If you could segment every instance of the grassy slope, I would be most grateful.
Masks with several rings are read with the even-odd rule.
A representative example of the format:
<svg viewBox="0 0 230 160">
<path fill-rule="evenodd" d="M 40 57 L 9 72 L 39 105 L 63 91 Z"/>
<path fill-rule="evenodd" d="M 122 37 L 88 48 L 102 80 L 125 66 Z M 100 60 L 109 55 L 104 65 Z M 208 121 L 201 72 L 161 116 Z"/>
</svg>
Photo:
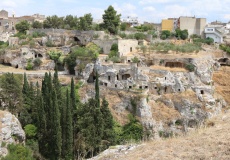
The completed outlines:
<svg viewBox="0 0 230 160">
<path fill-rule="evenodd" d="M 195 159 L 208 159 L 206 160 L 213 159 L 218 159 L 224 160 L 230 159 L 230 133 L 229 135 L 230 127 L 230 110 L 225 114 L 219 115 L 219 116 L 210 120 L 208 124 L 214 124 L 214 126 L 203 128 L 190 132 L 190 134 L 182 137 L 173 138 L 162 140 L 157 140 L 145 143 L 138 147 L 133 150 L 129 151 L 125 154 L 121 153 L 117 155 L 108 155 L 105 157 L 99 159 L 102 160 L 114 159 L 137 160 L 166 160 Z"/>
</svg>

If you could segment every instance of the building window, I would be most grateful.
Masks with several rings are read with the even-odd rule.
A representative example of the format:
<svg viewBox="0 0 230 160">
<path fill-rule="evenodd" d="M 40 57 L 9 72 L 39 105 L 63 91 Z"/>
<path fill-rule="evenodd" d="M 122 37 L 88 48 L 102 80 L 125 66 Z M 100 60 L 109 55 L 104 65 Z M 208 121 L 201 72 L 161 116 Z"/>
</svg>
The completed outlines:
<svg viewBox="0 0 230 160">
<path fill-rule="evenodd" d="M 204 94 L 204 91 L 202 89 L 201 92 L 200 90 L 201 94 Z"/>
<path fill-rule="evenodd" d="M 132 52 L 132 47 L 130 47 L 130 52 Z"/>
<path fill-rule="evenodd" d="M 108 78 L 109 82 L 111 78 L 109 75 Z"/>
</svg>

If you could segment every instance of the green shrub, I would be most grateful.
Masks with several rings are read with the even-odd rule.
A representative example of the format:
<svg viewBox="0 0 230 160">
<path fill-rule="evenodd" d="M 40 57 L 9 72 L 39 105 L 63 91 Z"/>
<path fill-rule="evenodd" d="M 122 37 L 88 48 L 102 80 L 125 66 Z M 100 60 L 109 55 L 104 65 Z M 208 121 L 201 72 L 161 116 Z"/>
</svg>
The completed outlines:
<svg viewBox="0 0 230 160">
<path fill-rule="evenodd" d="M 119 57 L 119 55 L 117 51 L 112 51 L 114 50 L 110 51 L 109 55 L 108 56 L 109 58 L 114 57 Z"/>
<path fill-rule="evenodd" d="M 41 59 L 40 58 L 36 58 L 36 60 L 35 58 L 33 62 L 34 66 L 36 66 L 37 67 L 41 65 L 42 63 Z"/>
<path fill-rule="evenodd" d="M 28 45 L 29 43 L 29 41 L 24 41 L 19 45 L 23 46 L 24 45 Z"/>
<path fill-rule="evenodd" d="M 190 71 L 191 72 L 193 72 L 195 69 L 195 65 L 194 65 L 190 63 L 186 65 L 186 69 Z"/>
<path fill-rule="evenodd" d="M 114 51 L 118 52 L 118 45 L 119 44 L 115 43 L 113 44 L 112 45 L 110 51 Z"/>
<path fill-rule="evenodd" d="M 31 124 L 29 124 L 24 127 L 25 133 L 27 138 L 32 139 L 36 137 L 37 133 L 37 127 Z"/>
<path fill-rule="evenodd" d="M 124 33 L 119 33 L 119 36 L 122 38 L 126 38 L 128 36 Z"/>
<path fill-rule="evenodd" d="M 138 32 L 140 33 L 135 33 L 134 35 L 135 39 L 139 40 L 147 38 L 145 37 L 147 36 L 143 33 L 142 33 Z"/>
<path fill-rule="evenodd" d="M 164 40 L 170 37 L 171 34 L 170 31 L 166 30 L 163 30 L 161 33 L 160 38 Z"/>
<path fill-rule="evenodd" d="M 35 46 L 35 41 L 33 40 L 32 39 L 29 43 L 30 48 L 36 47 Z"/>
<path fill-rule="evenodd" d="M 45 36 L 47 35 L 43 32 L 33 32 L 32 35 L 33 38 L 36 38 Z"/>
<path fill-rule="evenodd" d="M 18 37 L 20 39 L 26 39 L 27 37 L 27 35 L 23 33 L 19 32 L 15 34 L 14 33 L 14 37 Z"/>
<path fill-rule="evenodd" d="M 33 70 L 33 65 L 30 61 L 28 62 L 27 63 L 26 70 Z"/>
<path fill-rule="evenodd" d="M 93 37 L 94 39 L 98 39 L 99 37 L 99 35 L 98 34 L 94 34 Z"/>
<path fill-rule="evenodd" d="M 129 123 L 125 125 L 124 125 L 123 129 L 123 133 L 122 135 L 125 140 L 133 140 L 138 141 L 142 139 L 143 133 L 143 128 L 141 124 L 133 115 L 129 114 L 128 116 L 129 120 Z"/>
<path fill-rule="evenodd" d="M 63 52 L 59 51 L 52 50 L 48 52 L 48 54 L 51 60 L 55 60 L 53 61 L 58 62 L 59 59 L 62 54 L 62 53 Z"/>
<path fill-rule="evenodd" d="M 139 60 L 136 56 L 130 60 L 134 63 L 138 63 L 139 61 Z"/>
<path fill-rule="evenodd" d="M 32 151 L 28 148 L 19 144 L 9 144 L 7 147 L 9 152 L 6 157 L 3 157 L 2 160 L 34 160 L 32 153 Z"/>
<path fill-rule="evenodd" d="M 114 57 L 110 57 L 110 58 L 106 60 L 109 60 L 113 62 L 114 63 L 121 63 L 121 58 L 116 56 L 112 56 Z"/>
<path fill-rule="evenodd" d="M 55 47 L 55 46 L 51 40 L 49 40 L 45 43 L 47 47 Z"/>
</svg>

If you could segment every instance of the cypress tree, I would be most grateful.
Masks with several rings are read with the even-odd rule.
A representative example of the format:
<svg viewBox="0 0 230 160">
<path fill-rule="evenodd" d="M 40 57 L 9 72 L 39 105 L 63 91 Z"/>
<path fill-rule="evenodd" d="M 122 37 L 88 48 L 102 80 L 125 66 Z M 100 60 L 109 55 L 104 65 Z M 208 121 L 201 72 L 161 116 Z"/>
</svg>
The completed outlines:
<svg viewBox="0 0 230 160">
<path fill-rule="evenodd" d="M 46 128 L 46 119 L 43 102 L 43 98 L 40 91 L 38 87 L 37 88 L 36 103 L 38 111 L 37 117 L 38 121 L 37 120 L 38 136 L 38 141 L 40 154 L 41 152 L 44 156 L 44 153 L 47 151 L 46 148 L 47 150 L 46 143 L 47 145 L 46 141 L 46 137 L 47 133 Z"/>
<path fill-rule="evenodd" d="M 76 97 L 75 86 L 73 76 L 71 79 L 71 84 L 70 97 L 70 101 L 72 113 L 72 128 L 73 126 L 72 130 L 73 134 L 72 132 L 73 136 L 73 146 L 75 146 L 75 142 L 74 138 L 75 139 L 74 137 L 76 132 L 77 132 L 76 127 L 75 128 L 77 121 L 76 123 L 77 117 L 77 110 L 76 101 Z M 76 150 L 73 150 L 73 157 L 75 157 L 75 153 L 74 151 Z"/>
<path fill-rule="evenodd" d="M 62 134 L 62 157 L 65 157 L 66 153 L 66 130 L 67 132 L 66 125 L 66 110 L 67 106 L 62 106 L 61 119 Z"/>
<path fill-rule="evenodd" d="M 29 85 L 26 74 L 25 72 L 23 78 L 24 78 L 23 85 L 22 93 L 24 94 L 28 94 L 27 93 L 29 89 Z"/>
<path fill-rule="evenodd" d="M 76 99 L 75 86 L 73 76 L 71 79 L 71 90 L 70 97 L 71 101 L 72 111 L 76 111 Z"/>
<path fill-rule="evenodd" d="M 96 70 L 96 75 L 95 88 L 95 93 L 96 91 L 95 95 L 95 99 L 97 104 L 97 108 L 100 108 L 100 101 L 99 88 L 99 76 L 97 71 Z"/>
<path fill-rule="evenodd" d="M 67 110 L 66 111 L 66 159 L 69 159 L 67 160 L 73 159 L 73 129 L 72 112 L 72 106 L 70 104 L 70 98 L 68 89 L 67 88 L 66 95 L 66 106 Z"/>
<path fill-rule="evenodd" d="M 51 158 L 52 160 L 56 160 L 60 159 L 61 155 L 62 140 L 61 135 L 62 135 L 61 133 L 60 116 L 59 108 L 57 102 L 57 97 L 56 92 L 54 89 L 52 92 L 52 108 L 53 112 L 52 121 L 52 139 L 52 144 L 51 142 L 50 147 L 52 147 Z"/>
<path fill-rule="evenodd" d="M 104 127 L 103 135 L 102 139 L 104 140 L 105 144 L 104 144 L 106 148 L 103 149 L 106 149 L 109 145 L 114 144 L 115 138 L 115 134 L 113 130 L 113 124 L 114 126 L 113 117 L 110 111 L 108 106 L 108 102 L 106 101 L 105 96 L 102 101 L 101 112 L 102 112 Z"/>
<path fill-rule="evenodd" d="M 23 99 L 23 107 L 21 113 L 20 111 L 19 119 L 21 123 L 22 127 L 26 126 L 25 125 L 34 123 L 33 114 L 32 109 L 34 105 L 34 93 L 32 84 L 30 85 L 29 85 L 26 74 L 24 72 L 23 89 L 22 87 Z"/>
</svg>

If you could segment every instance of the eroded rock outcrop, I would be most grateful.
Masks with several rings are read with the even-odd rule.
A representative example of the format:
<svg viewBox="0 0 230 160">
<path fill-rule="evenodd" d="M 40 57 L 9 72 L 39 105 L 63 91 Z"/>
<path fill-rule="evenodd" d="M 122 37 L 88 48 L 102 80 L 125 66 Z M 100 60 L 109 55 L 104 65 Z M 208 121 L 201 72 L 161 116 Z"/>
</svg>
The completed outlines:
<svg viewBox="0 0 230 160">
<path fill-rule="evenodd" d="M 3 156 L 7 155 L 7 148 L 6 150 L 7 144 L 14 143 L 24 143 L 25 141 L 25 133 L 22 128 L 20 123 L 16 117 L 10 113 L 6 111 L 0 111 L 0 155 L 4 155 Z"/>
</svg>

